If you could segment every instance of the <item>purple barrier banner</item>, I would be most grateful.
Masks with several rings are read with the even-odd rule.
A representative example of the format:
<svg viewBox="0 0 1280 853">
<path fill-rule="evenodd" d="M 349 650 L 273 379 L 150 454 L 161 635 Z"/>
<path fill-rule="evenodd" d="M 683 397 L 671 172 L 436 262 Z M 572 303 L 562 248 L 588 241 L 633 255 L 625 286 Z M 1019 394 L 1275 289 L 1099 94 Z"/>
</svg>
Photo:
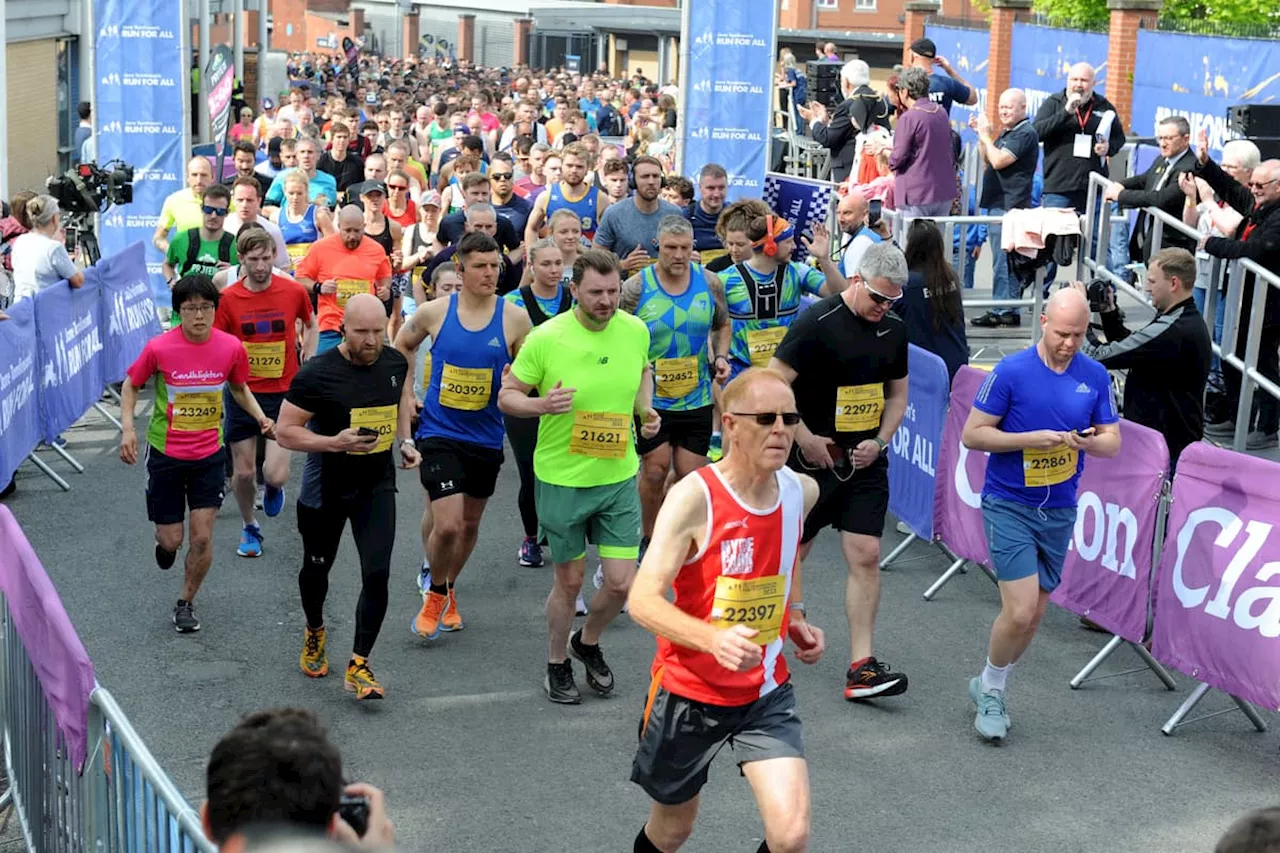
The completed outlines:
<svg viewBox="0 0 1280 853">
<path fill-rule="evenodd" d="M 1058 605 L 1091 620 L 1133 644 L 1145 639 L 1153 549 L 1160 494 L 1169 468 L 1169 455 L 1164 437 L 1155 430 L 1124 420 L 1120 421 L 1122 452 L 1114 459 L 1087 458 L 1078 490 L 1078 507 L 1073 539 L 1062 574 L 1062 582 L 1050 599 Z"/>
<path fill-rule="evenodd" d="M 0 504 L 0 587 L 7 601 L 7 609 L 60 730 L 66 738 L 76 770 L 83 769 L 87 754 L 88 708 L 96 680 L 92 664 L 64 608 L 55 588 L 9 509 Z"/>
<path fill-rule="evenodd" d="M 962 431 L 978 389 L 990 373 L 970 366 L 962 366 L 952 379 L 949 411 L 942 435 L 942 445 L 939 453 L 934 502 L 934 531 L 940 541 L 959 557 L 981 565 L 991 566 L 981 513 L 981 492 L 985 477 L 987 454 L 968 450 L 961 443 Z"/>
<path fill-rule="evenodd" d="M 1280 464 L 1197 442 L 1182 452 L 1172 487 L 1173 502 L 1167 520 L 1167 538 L 1158 570 L 1152 653 L 1158 660 L 1206 684 L 1267 709 L 1280 710 L 1280 535 L 1271 536 L 1280 516 Z"/>
<path fill-rule="evenodd" d="M 147 341 L 162 331 L 152 293 L 143 244 L 137 241 L 119 254 L 101 260 L 94 266 L 85 271 L 87 278 L 94 275 L 101 285 L 102 315 L 106 328 L 103 372 L 106 383 L 122 381 L 127 369 L 140 354 Z"/>
<path fill-rule="evenodd" d="M 35 298 L 35 312 L 40 381 L 40 408 L 43 420 L 44 440 L 51 441 L 73 424 L 100 398 L 106 383 L 104 371 L 101 290 L 101 279 L 86 272 L 85 284 L 77 289 L 61 283 L 40 291 Z"/>
<path fill-rule="evenodd" d="M 40 441 L 40 417 L 36 387 L 36 336 L 33 299 L 21 299 L 7 310 L 10 319 L 0 322 L 0 488 L 9 483 L 13 473 Z"/>
</svg>

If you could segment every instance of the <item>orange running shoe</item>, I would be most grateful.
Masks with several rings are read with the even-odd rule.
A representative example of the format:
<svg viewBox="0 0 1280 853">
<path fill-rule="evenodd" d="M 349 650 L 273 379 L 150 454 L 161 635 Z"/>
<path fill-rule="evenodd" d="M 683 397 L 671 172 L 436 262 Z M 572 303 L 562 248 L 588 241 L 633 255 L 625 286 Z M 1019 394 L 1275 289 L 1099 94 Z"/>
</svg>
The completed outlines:
<svg viewBox="0 0 1280 853">
<path fill-rule="evenodd" d="M 446 632 L 461 631 L 465 626 L 458 610 L 456 594 L 453 586 L 449 586 L 447 597 L 447 605 L 441 617 L 440 624 L 440 630 Z"/>
<path fill-rule="evenodd" d="M 424 598 L 422 607 L 411 626 L 411 630 L 416 634 L 429 640 L 437 639 L 441 629 L 441 618 L 450 601 L 449 596 L 429 591 Z"/>
</svg>

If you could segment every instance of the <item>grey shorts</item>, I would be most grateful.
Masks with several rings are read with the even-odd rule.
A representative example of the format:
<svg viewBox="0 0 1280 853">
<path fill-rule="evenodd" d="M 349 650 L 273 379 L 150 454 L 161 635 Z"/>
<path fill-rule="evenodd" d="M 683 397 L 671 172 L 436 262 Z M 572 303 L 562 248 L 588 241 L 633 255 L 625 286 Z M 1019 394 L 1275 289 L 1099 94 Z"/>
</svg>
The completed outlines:
<svg viewBox="0 0 1280 853">
<path fill-rule="evenodd" d="M 725 707 L 691 701 L 661 689 L 656 693 L 641 722 L 639 747 L 633 763 L 631 780 L 641 786 L 654 801 L 666 805 L 676 805 L 690 801 L 706 783 L 711 762 L 726 743 L 732 746 L 740 768 L 746 763 L 777 758 L 804 758 L 801 722 L 797 715 L 793 688 L 789 682 L 780 686 L 764 697 L 746 705 Z"/>
</svg>

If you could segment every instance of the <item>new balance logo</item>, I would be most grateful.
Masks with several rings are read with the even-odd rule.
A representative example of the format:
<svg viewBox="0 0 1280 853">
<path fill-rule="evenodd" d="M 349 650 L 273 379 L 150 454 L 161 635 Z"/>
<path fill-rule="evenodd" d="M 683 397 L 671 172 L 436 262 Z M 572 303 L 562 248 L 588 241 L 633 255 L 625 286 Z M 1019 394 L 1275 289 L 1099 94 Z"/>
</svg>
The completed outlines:
<svg viewBox="0 0 1280 853">
<path fill-rule="evenodd" d="M 609 360 L 607 356 L 601 356 L 599 359 L 598 364 L 603 365 L 607 365 Z"/>
<path fill-rule="evenodd" d="M 1082 382 L 1075 388 L 1076 393 L 1090 393 L 1092 389 L 1090 387 L 1087 383 Z"/>
</svg>

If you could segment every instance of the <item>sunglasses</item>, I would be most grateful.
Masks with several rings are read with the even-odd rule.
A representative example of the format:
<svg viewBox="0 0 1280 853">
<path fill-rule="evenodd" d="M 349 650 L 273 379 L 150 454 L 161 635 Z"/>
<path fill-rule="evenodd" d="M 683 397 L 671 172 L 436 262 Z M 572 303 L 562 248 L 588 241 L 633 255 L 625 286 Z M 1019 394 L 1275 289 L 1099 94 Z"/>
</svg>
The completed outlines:
<svg viewBox="0 0 1280 853">
<path fill-rule="evenodd" d="M 399 190 L 401 191 L 409 189 L 407 184 L 402 185 L 400 184 L 391 184 L 387 184 L 388 189 L 393 190 Z"/>
<path fill-rule="evenodd" d="M 780 416 L 784 425 L 789 427 L 799 425 L 802 416 L 797 412 L 783 412 L 779 413 L 765 412 L 761 413 L 751 412 L 729 412 L 733 416 L 753 418 L 758 425 L 764 427 L 772 427 Z"/>
<path fill-rule="evenodd" d="M 513 173 L 507 173 L 490 173 L 491 180 L 496 181 L 508 181 L 512 179 Z"/>
<path fill-rule="evenodd" d="M 216 207 L 208 205 L 203 205 L 202 210 L 204 214 L 209 215 L 226 216 L 229 210 L 227 207 Z"/>
<path fill-rule="evenodd" d="M 863 285 L 873 302 L 878 305 L 892 305 L 900 300 L 902 296 L 891 297 L 880 293 L 865 283 Z"/>
<path fill-rule="evenodd" d="M 1250 189 L 1261 190 L 1280 179 L 1280 178 L 1260 182 L 1252 181 L 1248 184 Z"/>
</svg>

